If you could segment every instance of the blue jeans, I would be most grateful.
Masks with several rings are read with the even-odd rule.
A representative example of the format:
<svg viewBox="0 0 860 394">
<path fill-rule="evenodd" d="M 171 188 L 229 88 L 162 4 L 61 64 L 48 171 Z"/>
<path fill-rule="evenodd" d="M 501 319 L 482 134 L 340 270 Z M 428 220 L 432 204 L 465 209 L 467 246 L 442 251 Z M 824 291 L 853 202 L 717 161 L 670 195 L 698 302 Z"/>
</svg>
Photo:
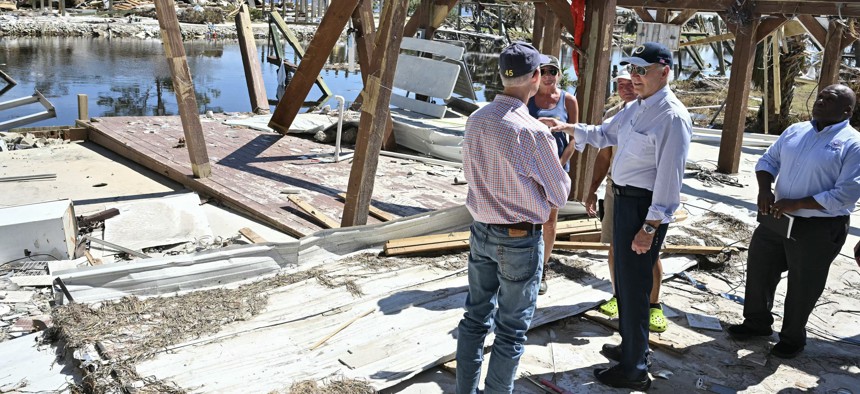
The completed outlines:
<svg viewBox="0 0 860 394">
<path fill-rule="evenodd" d="M 496 336 L 493 344 L 484 393 L 511 393 L 519 361 L 524 351 L 525 335 L 532 320 L 541 278 L 544 245 L 541 231 L 528 231 L 522 236 L 511 236 L 510 232 L 522 232 L 475 221 L 471 227 L 470 248 L 468 269 L 469 291 L 465 305 L 466 312 L 458 327 L 456 390 L 458 394 L 472 394 L 477 392 L 483 358 L 484 340 L 493 326 Z"/>
</svg>

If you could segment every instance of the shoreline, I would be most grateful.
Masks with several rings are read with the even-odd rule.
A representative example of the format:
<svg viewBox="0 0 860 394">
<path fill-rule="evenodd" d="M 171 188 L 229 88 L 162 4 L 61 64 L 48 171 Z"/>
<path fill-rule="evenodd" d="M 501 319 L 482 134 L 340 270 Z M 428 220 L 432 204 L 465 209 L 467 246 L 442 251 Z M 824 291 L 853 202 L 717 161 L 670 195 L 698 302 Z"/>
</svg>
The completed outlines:
<svg viewBox="0 0 860 394">
<path fill-rule="evenodd" d="M 160 39 L 160 28 L 157 19 L 137 16 L 113 17 L 89 15 L 73 16 L 60 16 L 56 14 L 32 16 L 21 13 L 0 13 L 0 38 L 63 37 L 138 38 L 142 39 L 153 38 Z M 217 39 L 238 40 L 235 23 L 209 24 L 179 23 L 183 40 L 204 39 Z M 289 25 L 299 40 L 305 42 L 312 39 L 317 29 L 317 25 Z M 266 39 L 268 34 L 268 24 L 264 22 L 252 23 L 255 39 Z"/>
</svg>

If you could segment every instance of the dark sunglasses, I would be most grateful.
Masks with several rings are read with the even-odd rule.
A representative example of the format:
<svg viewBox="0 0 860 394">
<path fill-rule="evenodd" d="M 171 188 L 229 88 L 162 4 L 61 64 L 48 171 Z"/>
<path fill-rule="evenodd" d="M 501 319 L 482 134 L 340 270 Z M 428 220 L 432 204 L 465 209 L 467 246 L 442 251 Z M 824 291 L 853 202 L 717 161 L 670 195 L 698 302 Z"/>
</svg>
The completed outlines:
<svg viewBox="0 0 860 394">
<path fill-rule="evenodd" d="M 640 76 L 645 76 L 649 70 L 650 69 L 647 68 L 651 66 L 637 66 L 632 64 L 628 64 L 627 67 L 628 71 L 631 75 L 636 74 Z"/>
<path fill-rule="evenodd" d="M 558 70 L 554 68 L 550 68 L 552 69 L 540 69 L 540 72 L 542 76 L 547 74 L 548 73 L 553 76 L 557 76 L 558 72 Z"/>
</svg>

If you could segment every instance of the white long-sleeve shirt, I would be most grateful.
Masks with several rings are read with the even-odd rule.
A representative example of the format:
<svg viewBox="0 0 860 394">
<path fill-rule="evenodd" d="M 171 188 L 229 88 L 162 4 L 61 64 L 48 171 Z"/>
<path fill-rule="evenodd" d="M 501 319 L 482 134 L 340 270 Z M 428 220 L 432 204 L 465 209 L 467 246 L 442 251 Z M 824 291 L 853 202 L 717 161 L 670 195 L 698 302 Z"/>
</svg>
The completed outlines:
<svg viewBox="0 0 860 394">
<path fill-rule="evenodd" d="M 789 126 L 759 160 L 755 168 L 756 171 L 767 171 L 776 178 L 775 195 L 777 199 L 798 199 L 812 196 L 825 210 L 801 209 L 790 214 L 802 217 L 829 217 L 850 215 L 860 196 L 860 135 L 846 120 L 817 131 L 813 122 L 801 122 Z"/>
<path fill-rule="evenodd" d="M 673 215 L 680 205 L 680 194 L 686 161 L 692 134 L 692 124 L 689 114 L 684 106 L 671 91 L 667 85 L 649 97 L 631 102 L 615 116 L 596 126 L 581 124 L 575 126 L 573 134 L 576 149 L 581 152 L 587 144 L 600 148 L 614 145 L 618 147 L 611 166 L 612 179 L 615 184 L 621 186 L 632 186 L 653 191 L 653 196 L 646 220 L 658 220 L 662 223 L 670 223 L 675 219 Z"/>
</svg>

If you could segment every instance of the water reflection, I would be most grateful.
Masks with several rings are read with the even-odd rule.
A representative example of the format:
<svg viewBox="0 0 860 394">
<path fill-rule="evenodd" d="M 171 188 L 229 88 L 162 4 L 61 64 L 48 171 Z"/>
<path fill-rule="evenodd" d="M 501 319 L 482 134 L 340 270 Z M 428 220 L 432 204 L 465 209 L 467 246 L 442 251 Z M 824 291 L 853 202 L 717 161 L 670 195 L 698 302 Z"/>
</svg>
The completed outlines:
<svg viewBox="0 0 860 394">
<path fill-rule="evenodd" d="M 177 115 L 178 109 L 172 83 L 161 40 L 43 37 L 21 38 L 0 37 L 0 61 L 5 72 L 18 81 L 18 85 L 5 90 L 3 101 L 30 96 L 36 88 L 55 105 L 58 117 L 28 126 L 71 125 L 77 116 L 77 94 L 88 94 L 90 116 L 128 116 Z M 246 112 L 251 110 L 239 48 L 236 42 L 206 40 L 184 42 L 188 61 L 193 77 L 199 112 L 224 111 Z M 505 41 L 477 41 L 467 39 L 465 60 L 472 74 L 478 101 L 490 101 L 503 89 L 497 71 L 498 55 Z M 333 93 L 345 97 L 348 106 L 359 94 L 363 86 L 358 70 L 349 72 L 350 52 L 354 63 L 355 53 L 344 40 L 334 47 L 329 57 L 329 63 L 339 65 L 336 69 L 323 70 L 322 77 Z M 277 66 L 262 60 L 262 74 L 268 97 L 274 98 L 277 91 Z M 0 122 L 43 110 L 38 106 L 24 106 L 0 112 Z M 560 60 L 570 79 L 575 80 L 571 65 L 570 49 L 563 45 Z M 274 49 L 263 40 L 257 40 L 259 58 L 264 60 Z M 716 65 L 714 53 L 706 46 L 700 51 L 706 62 Z M 312 101 L 322 96 L 322 92 L 314 85 L 306 97 Z M 301 62 L 288 45 L 283 55 L 294 63 Z M 621 50 L 614 48 L 611 54 L 612 64 L 617 64 L 622 56 Z M 336 106 L 336 99 L 332 98 L 322 105 Z M 689 63 L 684 52 L 684 64 Z"/>
</svg>

